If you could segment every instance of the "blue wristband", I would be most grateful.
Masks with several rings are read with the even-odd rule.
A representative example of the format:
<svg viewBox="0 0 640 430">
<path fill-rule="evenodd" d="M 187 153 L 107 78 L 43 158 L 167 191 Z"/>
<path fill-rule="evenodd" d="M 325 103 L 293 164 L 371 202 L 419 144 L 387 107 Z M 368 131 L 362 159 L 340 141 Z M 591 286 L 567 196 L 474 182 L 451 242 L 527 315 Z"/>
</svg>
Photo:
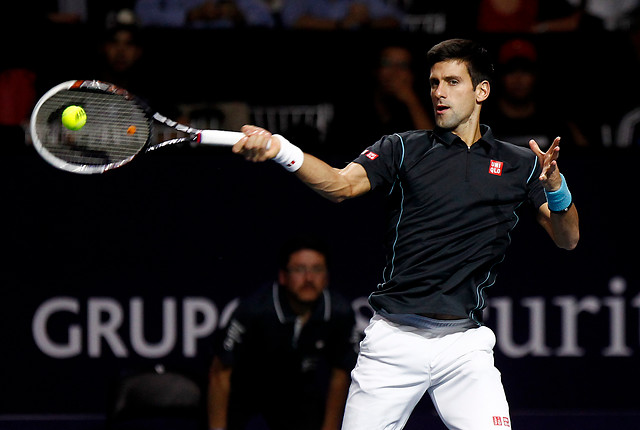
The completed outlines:
<svg viewBox="0 0 640 430">
<path fill-rule="evenodd" d="M 561 174 L 562 183 L 560 189 L 552 192 L 548 192 L 545 188 L 545 193 L 547 200 L 549 209 L 553 212 L 561 212 L 567 209 L 571 206 L 572 200 L 572 196 L 569 190 L 565 179 L 563 175 Z"/>
</svg>

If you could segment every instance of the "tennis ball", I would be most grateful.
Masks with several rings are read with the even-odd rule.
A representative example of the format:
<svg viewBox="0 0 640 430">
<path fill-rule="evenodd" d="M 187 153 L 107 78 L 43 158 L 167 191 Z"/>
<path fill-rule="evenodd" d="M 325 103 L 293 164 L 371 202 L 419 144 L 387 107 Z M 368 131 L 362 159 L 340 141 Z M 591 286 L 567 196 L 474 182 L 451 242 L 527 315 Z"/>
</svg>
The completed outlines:
<svg viewBox="0 0 640 430">
<path fill-rule="evenodd" d="M 61 120 L 63 125 L 70 130 L 78 130 L 82 128 L 86 123 L 86 113 L 82 107 L 73 105 L 69 106 L 63 111 Z"/>
</svg>

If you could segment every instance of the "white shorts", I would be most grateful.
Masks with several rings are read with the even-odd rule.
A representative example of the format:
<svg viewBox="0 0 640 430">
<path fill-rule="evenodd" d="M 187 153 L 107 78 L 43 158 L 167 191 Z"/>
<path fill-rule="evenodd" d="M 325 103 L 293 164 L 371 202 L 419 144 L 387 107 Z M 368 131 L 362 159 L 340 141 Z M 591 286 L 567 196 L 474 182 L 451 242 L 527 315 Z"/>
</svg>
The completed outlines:
<svg viewBox="0 0 640 430">
<path fill-rule="evenodd" d="M 492 330 L 487 327 L 479 327 L 469 320 L 436 320 L 415 316 L 405 316 L 414 319 L 410 325 L 393 322 L 379 314 L 374 314 L 365 332 L 356 366 L 352 373 L 352 381 L 346 406 L 342 430 L 402 429 L 419 400 L 428 392 L 442 421 L 449 429 L 470 430 L 509 430 L 511 426 L 509 410 L 501 380 L 500 372 L 494 367 L 493 350 L 496 339 Z"/>
</svg>

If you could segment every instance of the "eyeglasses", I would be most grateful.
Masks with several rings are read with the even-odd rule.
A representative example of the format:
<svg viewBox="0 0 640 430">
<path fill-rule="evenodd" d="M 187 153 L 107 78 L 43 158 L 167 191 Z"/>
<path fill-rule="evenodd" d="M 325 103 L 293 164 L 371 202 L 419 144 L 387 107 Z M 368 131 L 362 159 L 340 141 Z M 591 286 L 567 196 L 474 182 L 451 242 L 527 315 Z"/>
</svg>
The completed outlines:
<svg viewBox="0 0 640 430">
<path fill-rule="evenodd" d="M 325 274 L 327 271 L 326 267 L 322 266 L 314 266 L 310 267 L 300 266 L 295 266 L 291 267 L 288 267 L 287 270 L 288 273 L 294 275 L 299 275 L 297 276 L 309 274 L 316 275 Z"/>
</svg>

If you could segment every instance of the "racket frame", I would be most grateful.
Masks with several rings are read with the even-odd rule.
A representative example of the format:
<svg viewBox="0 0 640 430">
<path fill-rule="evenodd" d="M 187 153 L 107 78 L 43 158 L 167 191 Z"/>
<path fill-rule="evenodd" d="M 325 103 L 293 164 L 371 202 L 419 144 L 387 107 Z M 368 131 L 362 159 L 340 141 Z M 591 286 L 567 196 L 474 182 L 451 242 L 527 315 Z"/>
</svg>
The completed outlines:
<svg viewBox="0 0 640 430">
<path fill-rule="evenodd" d="M 32 113 L 30 123 L 30 130 L 34 147 L 44 160 L 55 167 L 69 172 L 83 174 L 99 174 L 122 166 L 128 163 L 141 153 L 151 151 L 168 146 L 186 142 L 218 146 L 232 146 L 245 135 L 240 132 L 217 130 L 201 130 L 177 122 L 157 112 L 153 112 L 144 101 L 122 88 L 110 83 L 96 80 L 70 80 L 54 86 L 43 95 L 36 104 Z M 130 156 L 112 163 L 96 165 L 83 165 L 70 163 L 52 154 L 42 143 L 37 135 L 36 121 L 40 109 L 45 102 L 58 92 L 71 90 L 76 89 L 80 91 L 95 92 L 120 96 L 137 104 L 143 111 L 147 120 L 149 135 L 146 141 L 136 153 Z M 189 136 L 175 138 L 151 145 L 154 121 L 183 133 Z"/>
</svg>

